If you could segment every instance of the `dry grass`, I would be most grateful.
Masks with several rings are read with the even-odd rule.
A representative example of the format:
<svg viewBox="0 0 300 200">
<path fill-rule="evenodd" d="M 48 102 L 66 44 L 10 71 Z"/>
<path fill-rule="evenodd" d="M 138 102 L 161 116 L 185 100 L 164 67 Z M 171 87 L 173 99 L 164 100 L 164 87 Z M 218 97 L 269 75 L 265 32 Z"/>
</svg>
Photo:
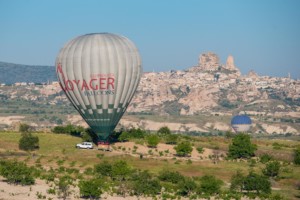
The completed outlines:
<svg viewBox="0 0 300 200">
<path fill-rule="evenodd" d="M 200 159 L 189 162 L 185 159 L 175 158 L 175 156 L 166 157 L 157 155 L 151 158 L 144 157 L 142 160 L 136 155 L 132 155 L 133 146 L 126 154 L 119 150 L 111 152 L 103 152 L 95 149 L 89 150 L 76 149 L 75 144 L 81 142 L 81 138 L 75 137 L 69 135 L 45 133 L 34 133 L 39 136 L 40 144 L 40 149 L 30 153 L 18 150 L 18 142 L 20 138 L 20 133 L 10 132 L 0 132 L 0 158 L 6 158 L 26 161 L 30 165 L 35 165 L 38 161 L 44 168 L 48 169 L 51 167 L 57 168 L 60 161 L 64 167 L 73 167 L 83 171 L 87 168 L 105 160 L 111 162 L 118 160 L 125 160 L 134 168 L 148 170 L 152 173 L 157 174 L 164 169 L 178 171 L 184 175 L 191 176 L 214 175 L 226 182 L 230 181 L 231 176 L 239 170 L 246 175 L 250 169 L 260 173 L 264 166 L 262 163 L 256 163 L 253 167 L 246 161 L 219 161 L 216 165 L 209 159 Z M 274 187 L 279 188 L 281 193 L 290 197 L 299 192 L 295 188 L 296 182 L 300 180 L 300 167 L 288 164 L 285 164 L 284 169 L 286 170 L 281 173 L 281 179 L 274 182 Z M 258 146 L 258 154 L 268 153 L 272 155 L 276 158 L 283 161 L 291 160 L 292 153 L 294 145 L 299 145 L 299 142 L 291 141 L 276 140 L 276 142 L 286 145 L 282 149 L 274 150 L 272 145 L 274 141 L 256 139 L 255 142 Z M 196 137 L 193 142 L 194 147 L 201 146 L 210 150 L 216 148 L 225 154 L 231 141 L 222 137 Z M 121 145 L 125 144 L 115 144 L 115 146 Z"/>
</svg>

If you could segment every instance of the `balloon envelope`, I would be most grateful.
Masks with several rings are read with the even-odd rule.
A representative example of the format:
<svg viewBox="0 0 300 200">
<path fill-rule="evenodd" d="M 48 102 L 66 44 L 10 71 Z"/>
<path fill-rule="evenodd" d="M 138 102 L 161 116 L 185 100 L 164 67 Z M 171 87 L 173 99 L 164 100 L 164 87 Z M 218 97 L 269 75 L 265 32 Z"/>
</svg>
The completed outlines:
<svg viewBox="0 0 300 200">
<path fill-rule="evenodd" d="M 136 47 L 130 40 L 125 37 L 108 33 L 96 33 L 94 34 L 89 34 L 77 37 L 66 44 L 60 51 L 56 60 L 56 70 L 58 79 L 63 90 L 68 98 L 76 109 L 87 123 L 98 136 L 100 140 L 106 140 L 116 126 L 129 104 L 139 83 L 142 72 L 141 61 L 140 56 Z"/>
<path fill-rule="evenodd" d="M 252 122 L 249 116 L 245 115 L 236 115 L 238 116 L 234 116 L 231 121 L 231 125 L 232 127 L 235 131 L 236 132 L 245 132 L 249 131 L 249 130 L 251 127 Z"/>
</svg>

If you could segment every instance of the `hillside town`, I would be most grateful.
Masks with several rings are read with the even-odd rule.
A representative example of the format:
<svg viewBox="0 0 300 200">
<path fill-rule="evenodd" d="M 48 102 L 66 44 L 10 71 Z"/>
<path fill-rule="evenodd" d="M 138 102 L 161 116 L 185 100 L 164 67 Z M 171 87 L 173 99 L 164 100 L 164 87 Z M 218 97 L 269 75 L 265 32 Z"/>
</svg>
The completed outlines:
<svg viewBox="0 0 300 200">
<path fill-rule="evenodd" d="M 229 56 L 225 65 L 220 64 L 218 56 L 213 53 L 200 54 L 199 65 L 184 71 L 175 71 L 155 73 L 145 73 L 142 79 L 137 92 L 129 108 L 129 112 L 157 112 L 161 111 L 161 107 L 167 106 L 168 102 L 176 101 L 180 106 L 179 115 L 194 115 L 200 112 L 211 111 L 216 111 L 222 101 L 241 106 L 241 110 L 248 111 L 244 106 L 245 105 L 265 102 L 266 104 L 273 99 L 289 99 L 293 101 L 298 101 L 300 97 L 300 81 L 291 79 L 290 77 L 282 78 L 277 77 L 259 76 L 253 71 L 250 71 L 248 75 L 242 76 L 239 70 L 234 64 L 233 56 Z M 299 111 L 299 106 L 295 109 L 288 105 L 274 105 L 269 109 L 265 109 L 258 111 L 266 114 L 271 111 Z"/>
<path fill-rule="evenodd" d="M 259 76 L 256 72 L 251 71 L 246 75 L 241 75 L 239 68 L 235 65 L 233 56 L 229 55 L 225 64 L 220 63 L 220 58 L 214 53 L 208 52 L 200 55 L 198 65 L 184 70 L 173 70 L 166 72 L 145 72 L 142 77 L 138 88 L 132 101 L 127 110 L 127 114 L 151 115 L 164 116 L 197 116 L 201 115 L 222 116 L 232 117 L 234 115 L 241 113 L 245 113 L 251 116 L 254 120 L 261 124 L 255 128 L 255 132 L 265 132 L 269 134 L 278 133 L 284 133 L 299 134 L 300 128 L 300 80 L 294 80 L 290 76 L 284 77 Z M 58 82 L 55 81 L 41 84 L 21 82 L 8 86 L 2 83 L 0 87 L 0 101 L 20 100 L 53 106 L 58 105 L 67 105 L 70 107 L 68 100 L 62 91 Z M 230 129 L 230 125 L 215 121 L 206 123 L 194 130 L 209 131 L 210 128 L 225 131 Z M 68 118 L 69 120 L 74 118 L 74 116 L 80 116 L 74 111 Z M 6 108 L 0 108 L 2 118 L 8 115 L 4 115 Z M 147 126 L 151 129 L 151 122 L 146 121 Z M 120 122 L 128 125 L 125 118 Z M 138 123 L 131 122 L 131 125 L 139 126 Z M 0 124 L 5 124 L 4 120 L 0 120 Z M 216 124 L 209 127 L 207 123 Z"/>
</svg>

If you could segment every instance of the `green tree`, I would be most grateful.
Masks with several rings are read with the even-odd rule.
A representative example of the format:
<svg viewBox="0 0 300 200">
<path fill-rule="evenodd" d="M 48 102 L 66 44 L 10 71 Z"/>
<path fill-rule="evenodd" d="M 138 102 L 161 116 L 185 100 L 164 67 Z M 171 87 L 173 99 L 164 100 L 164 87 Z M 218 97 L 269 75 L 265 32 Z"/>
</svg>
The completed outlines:
<svg viewBox="0 0 300 200">
<path fill-rule="evenodd" d="M 57 186 L 58 194 L 62 199 L 66 200 L 67 198 L 71 193 L 71 189 L 70 189 L 73 184 L 73 180 L 69 175 L 65 175 L 61 177 L 60 177 L 58 181 L 55 182 L 56 186 Z"/>
<path fill-rule="evenodd" d="M 280 163 L 277 161 L 272 161 L 267 163 L 265 168 L 262 170 L 263 174 L 270 177 L 274 177 L 278 176 L 280 169 Z"/>
<path fill-rule="evenodd" d="M 27 151 L 31 151 L 37 148 L 39 148 L 39 140 L 38 136 L 34 136 L 30 133 L 22 133 L 22 135 L 19 141 L 19 149 Z"/>
<path fill-rule="evenodd" d="M 255 194 L 262 194 L 260 193 L 266 194 L 270 194 L 271 192 L 271 184 L 267 177 L 259 175 L 253 172 L 251 172 L 245 177 L 244 182 L 244 184 L 243 189 L 249 192 L 254 191 L 257 193 Z"/>
<path fill-rule="evenodd" d="M 193 148 L 190 142 L 186 141 L 179 143 L 178 145 L 173 148 L 175 149 L 178 156 L 186 156 L 190 155 L 191 151 L 192 153 Z"/>
<path fill-rule="evenodd" d="M 128 165 L 126 161 L 120 160 L 118 161 L 116 161 L 112 166 L 112 177 L 115 181 L 118 187 L 117 188 L 117 193 L 121 195 L 125 198 L 130 188 L 128 181 L 130 177 L 132 174 L 132 170 L 130 166 Z"/>
<path fill-rule="evenodd" d="M 158 134 L 163 135 L 170 135 L 171 134 L 171 130 L 166 126 L 164 126 L 160 128 L 157 132 Z"/>
<path fill-rule="evenodd" d="M 102 176 L 107 176 L 111 177 L 112 175 L 112 165 L 106 161 L 103 162 L 95 165 L 94 166 L 94 170 L 95 174 L 101 177 Z"/>
<path fill-rule="evenodd" d="M 257 146 L 256 145 L 251 143 L 250 138 L 250 136 L 246 134 L 238 134 L 232 139 L 232 143 L 229 146 L 229 148 L 228 157 L 232 159 L 243 158 L 249 158 L 255 155 L 255 153 L 253 153 L 257 150 Z"/>
<path fill-rule="evenodd" d="M 79 187 L 80 192 L 80 196 L 83 198 L 98 199 L 102 193 L 103 182 L 99 179 L 92 179 L 90 180 L 80 180 L 78 185 Z"/>
<path fill-rule="evenodd" d="M 264 164 L 274 159 L 273 156 L 272 156 L 268 154 L 264 154 L 260 156 L 260 162 Z"/>
<path fill-rule="evenodd" d="M 165 169 L 161 171 L 160 172 L 158 177 L 160 181 L 168 182 L 173 183 L 175 184 L 181 182 L 179 181 L 183 181 L 184 177 L 184 176 L 180 174 L 180 173 L 176 171 L 172 171 Z"/>
<path fill-rule="evenodd" d="M 156 148 L 159 142 L 160 142 L 160 138 L 156 135 L 152 134 L 147 137 L 147 141 L 148 147 L 155 148 Z"/>
<path fill-rule="evenodd" d="M 75 126 L 71 124 L 69 124 L 65 126 L 57 126 L 52 129 L 53 134 L 54 133 L 63 134 L 69 134 L 75 136 L 81 136 L 82 133 L 86 131 L 85 130 L 82 126 Z"/>
<path fill-rule="evenodd" d="M 31 127 L 27 124 L 23 123 L 22 122 L 19 126 L 19 132 L 24 133 L 28 133 L 29 132 Z"/>
<path fill-rule="evenodd" d="M 149 172 L 147 171 L 138 171 L 135 175 L 134 173 L 133 180 L 132 189 L 135 195 L 140 196 L 142 195 L 147 196 L 154 196 L 158 194 L 161 190 L 161 186 L 158 180 L 153 178 Z"/>
<path fill-rule="evenodd" d="M 190 196 L 192 192 L 194 192 L 197 187 L 197 185 L 195 181 L 191 178 L 189 177 L 185 177 L 183 180 L 178 183 L 178 189 L 177 193 L 182 196 L 186 196 L 188 197 Z"/>
<path fill-rule="evenodd" d="M 242 192 L 244 183 L 245 177 L 240 171 L 237 171 L 236 174 L 235 174 L 231 177 L 231 181 L 230 190 L 234 191 L 238 191 Z"/>
<path fill-rule="evenodd" d="M 223 185 L 223 181 L 219 179 L 218 179 L 214 176 L 210 175 L 206 175 L 200 178 L 201 184 L 200 182 L 199 192 L 202 193 L 210 195 L 219 194 L 221 191 L 221 186 Z"/>
<path fill-rule="evenodd" d="M 133 128 L 129 130 L 128 131 L 128 132 L 130 136 L 130 138 L 144 138 L 146 133 L 145 131 L 139 128 L 137 129 Z"/>
<path fill-rule="evenodd" d="M 81 133 L 82 141 L 85 142 L 92 142 L 93 140 L 92 136 L 86 131 L 85 131 Z"/>
<path fill-rule="evenodd" d="M 121 181 L 128 179 L 128 178 L 132 172 L 131 168 L 127 163 L 126 161 L 120 160 L 118 161 L 116 161 L 112 166 L 112 171 L 111 171 L 113 179 L 115 179 Z"/>
<path fill-rule="evenodd" d="M 54 133 L 66 133 L 65 127 L 63 126 L 57 126 L 53 128 L 52 131 Z"/>
<path fill-rule="evenodd" d="M 118 140 L 122 142 L 128 141 L 130 138 L 130 134 L 126 131 L 124 131 L 119 135 Z"/>
<path fill-rule="evenodd" d="M 300 165 L 300 147 L 299 147 L 295 149 L 294 152 L 294 162 L 296 165 Z"/>
<path fill-rule="evenodd" d="M 21 162 L 13 161 L 9 161 L 1 160 L 0 163 L 0 175 L 7 179 L 8 184 L 9 183 L 25 185 L 32 185 L 35 183 L 34 174 L 34 170 L 32 167 L 28 167 L 25 163 Z"/>
</svg>

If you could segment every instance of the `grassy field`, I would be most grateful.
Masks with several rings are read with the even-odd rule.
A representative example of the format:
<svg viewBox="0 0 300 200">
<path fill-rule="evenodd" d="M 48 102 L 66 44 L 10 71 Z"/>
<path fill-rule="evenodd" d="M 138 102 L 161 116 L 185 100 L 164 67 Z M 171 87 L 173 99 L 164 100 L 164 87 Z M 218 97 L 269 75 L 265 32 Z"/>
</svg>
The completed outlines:
<svg viewBox="0 0 300 200">
<path fill-rule="evenodd" d="M 123 154 L 120 152 L 103 152 L 96 149 L 88 150 L 76 149 L 74 144 L 81 143 L 81 138 L 63 134 L 43 133 L 33 133 L 39 137 L 40 149 L 30 153 L 18 150 L 18 144 L 21 134 L 16 132 L 0 132 L 0 159 L 16 159 L 25 162 L 30 165 L 34 165 L 38 162 L 46 169 L 51 167 L 56 168 L 60 165 L 67 167 L 71 166 L 83 171 L 90 167 L 92 167 L 96 164 L 105 161 L 125 160 L 131 167 L 139 169 L 148 170 L 153 173 L 157 174 L 163 169 L 174 170 L 179 172 L 186 176 L 194 176 L 213 175 L 227 183 L 230 182 L 231 176 L 239 170 L 246 175 L 252 169 L 260 174 L 265 165 L 259 162 L 253 163 L 252 164 L 247 161 L 231 161 L 223 160 L 215 164 L 210 160 L 203 160 L 188 162 L 178 158 L 166 159 L 162 157 L 158 158 L 146 158 L 142 159 L 129 155 Z M 279 177 L 272 181 L 272 186 L 278 192 L 283 195 L 288 199 L 294 199 L 294 196 L 299 193 L 295 185 L 300 182 L 300 166 L 296 166 L 292 164 L 293 150 L 296 146 L 300 145 L 299 141 L 284 140 L 280 139 L 273 140 L 261 139 L 256 138 L 251 141 L 258 145 L 257 154 L 261 155 L 267 153 L 273 156 L 282 163 L 281 171 Z M 194 147 L 200 146 L 208 148 L 227 152 L 231 140 L 223 137 L 193 137 L 192 140 Z"/>
</svg>

